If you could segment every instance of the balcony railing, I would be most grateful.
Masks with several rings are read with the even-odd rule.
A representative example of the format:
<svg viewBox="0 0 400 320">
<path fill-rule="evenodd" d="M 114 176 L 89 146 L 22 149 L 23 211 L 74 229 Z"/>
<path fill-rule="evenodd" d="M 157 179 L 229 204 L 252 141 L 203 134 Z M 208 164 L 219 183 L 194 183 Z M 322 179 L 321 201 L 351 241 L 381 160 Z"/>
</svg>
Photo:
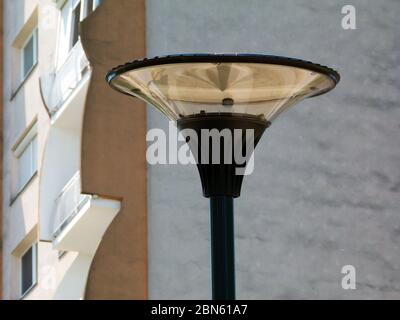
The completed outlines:
<svg viewBox="0 0 400 320">
<path fill-rule="evenodd" d="M 42 76 L 41 79 L 41 86 L 42 94 L 49 112 L 52 116 L 56 113 L 78 85 L 82 78 L 84 73 L 89 68 L 89 63 L 80 41 L 79 40 L 71 50 L 67 58 L 60 68 Z"/>
<path fill-rule="evenodd" d="M 55 214 L 53 234 L 53 239 L 57 237 L 79 212 L 91 197 L 90 195 L 85 195 L 81 194 L 80 175 L 79 170 L 67 184 L 64 188 L 59 196 L 56 200 L 55 207 L 56 209 Z"/>
</svg>

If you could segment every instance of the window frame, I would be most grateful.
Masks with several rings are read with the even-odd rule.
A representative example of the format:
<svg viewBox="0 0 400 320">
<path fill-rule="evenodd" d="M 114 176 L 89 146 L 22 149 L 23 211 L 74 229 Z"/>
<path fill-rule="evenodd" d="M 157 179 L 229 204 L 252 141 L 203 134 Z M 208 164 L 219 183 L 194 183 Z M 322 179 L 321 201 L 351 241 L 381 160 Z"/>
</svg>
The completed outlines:
<svg viewBox="0 0 400 320">
<path fill-rule="evenodd" d="M 58 17 L 57 38 L 57 42 L 55 60 L 55 67 L 56 71 L 60 70 L 66 62 L 72 51 L 74 47 L 72 44 L 73 40 L 73 13 L 77 6 L 81 4 L 80 15 L 80 21 L 82 21 L 82 16 L 83 12 L 82 7 L 82 2 L 84 5 L 85 0 L 60 0 L 58 4 Z M 63 11 L 64 9 L 68 10 L 67 17 L 66 25 L 68 30 L 65 38 L 61 37 L 62 32 L 63 18 Z M 64 39 L 67 43 L 67 49 L 64 53 L 65 48 L 60 44 Z M 78 43 L 80 39 L 78 36 Z"/>
<path fill-rule="evenodd" d="M 15 183 L 15 190 L 12 190 L 12 194 L 14 193 L 15 195 L 11 201 L 12 204 L 17 197 L 22 193 L 33 178 L 37 173 L 39 168 L 38 147 L 38 124 L 37 119 L 29 126 L 17 141 L 12 149 L 12 153 L 16 162 L 17 170 L 17 175 Z M 21 183 L 21 165 L 20 161 L 21 157 L 28 148 L 33 144 L 36 138 L 36 150 L 32 150 L 33 153 L 30 162 L 32 166 L 29 178 L 25 182 Z"/>
<path fill-rule="evenodd" d="M 23 43 L 20 48 L 20 60 L 21 64 L 20 66 L 21 70 L 20 75 L 22 84 L 25 80 L 27 78 L 38 63 L 38 27 L 36 26 Z M 32 38 L 33 40 L 33 62 L 31 67 L 25 72 L 25 49 Z"/>
<path fill-rule="evenodd" d="M 90 9 L 90 0 L 83 0 L 85 3 L 84 9 L 85 7 L 84 15 L 83 19 L 92 13 L 102 4 L 102 0 L 91 0 L 92 2 L 92 6 Z"/>
<path fill-rule="evenodd" d="M 74 22 L 74 12 L 79 4 L 80 6 L 80 15 L 79 22 L 82 22 L 88 15 L 92 13 L 102 4 L 102 0 L 93 0 L 92 7 L 93 8 L 89 9 L 89 0 L 59 0 L 57 5 L 59 12 L 59 19 L 57 33 L 57 45 L 55 59 L 56 70 L 60 69 L 68 59 L 69 56 L 76 44 L 76 42 L 73 46 Z M 66 40 L 61 37 L 62 28 L 62 21 L 63 17 L 62 12 L 65 6 L 68 6 L 68 12 L 66 25 L 68 26 L 68 33 L 66 37 L 68 42 L 68 52 L 61 52 L 62 46 L 59 41 Z M 78 43 L 80 40 L 80 34 L 78 37 Z M 66 56 L 62 58 L 59 56 Z"/>
<path fill-rule="evenodd" d="M 79 28 L 79 24 L 83 19 L 83 14 L 85 7 L 85 3 L 83 3 L 83 0 L 76 0 L 76 3 L 71 5 L 70 27 L 69 34 L 69 50 L 68 55 L 71 51 L 80 40 L 79 29 L 77 32 L 77 40 L 74 44 L 74 36 L 76 29 L 74 28 Z M 76 12 L 76 11 L 79 5 L 79 17 L 78 26 L 75 26 Z M 70 0 L 68 1 L 72 1 L 74 0 Z"/>
<path fill-rule="evenodd" d="M 36 241 L 29 246 L 22 253 L 19 257 L 19 293 L 20 299 L 22 299 L 27 296 L 38 283 L 38 242 Z M 23 264 L 22 260 L 25 255 L 31 248 L 32 250 L 32 283 L 24 292 L 23 289 Z"/>
<path fill-rule="evenodd" d="M 90 0 L 85 0 L 84 2 L 85 2 L 84 14 L 86 17 L 90 14 L 95 10 L 95 6 L 96 2 L 95 0 L 91 0 L 92 1 L 92 5 L 90 8 Z"/>
</svg>

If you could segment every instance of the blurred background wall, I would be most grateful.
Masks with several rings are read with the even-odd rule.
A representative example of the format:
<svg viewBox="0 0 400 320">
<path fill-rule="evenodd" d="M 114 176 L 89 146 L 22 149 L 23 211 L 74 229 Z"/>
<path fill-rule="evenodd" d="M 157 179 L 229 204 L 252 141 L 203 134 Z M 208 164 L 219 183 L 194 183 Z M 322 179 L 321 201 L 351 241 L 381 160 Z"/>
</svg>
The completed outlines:
<svg viewBox="0 0 400 320">
<path fill-rule="evenodd" d="M 147 0 L 147 34 L 148 56 L 178 53 L 209 52 L 238 52 L 271 54 L 301 58 L 332 67 L 340 72 L 342 79 L 337 88 L 329 94 L 304 101 L 277 119 L 265 134 L 256 151 L 254 174 L 245 178 L 241 197 L 236 202 L 236 249 L 237 299 L 308 298 L 357 299 L 372 298 L 400 298 L 400 80 L 400 50 L 398 22 L 400 0 L 371 1 L 283 0 L 279 1 L 257 0 L 246 1 L 234 0 Z M 202 197 L 199 177 L 195 166 L 171 165 L 149 166 L 149 289 L 151 299 L 166 299 L 211 298 L 208 200 Z M 357 30 L 342 29 L 342 6 L 352 4 L 356 8 Z M 356 269 L 356 290 L 343 290 L 341 268 L 352 264 Z M 168 129 L 168 123 L 160 113 L 149 107 L 147 127 Z"/>
</svg>

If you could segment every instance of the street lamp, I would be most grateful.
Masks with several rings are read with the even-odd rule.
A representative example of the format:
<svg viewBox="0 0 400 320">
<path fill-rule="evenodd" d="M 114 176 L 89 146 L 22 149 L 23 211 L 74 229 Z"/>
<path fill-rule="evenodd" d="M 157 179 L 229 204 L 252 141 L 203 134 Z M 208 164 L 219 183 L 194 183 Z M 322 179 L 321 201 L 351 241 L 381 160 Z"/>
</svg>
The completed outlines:
<svg viewBox="0 0 400 320">
<path fill-rule="evenodd" d="M 196 160 L 201 180 L 204 196 L 210 199 L 212 281 L 213 299 L 220 300 L 235 299 L 234 238 L 233 199 L 239 197 L 243 180 L 244 168 L 250 159 L 253 149 L 243 155 L 243 150 L 249 151 L 249 146 L 255 147 L 266 129 L 279 114 L 303 99 L 323 94 L 333 89 L 340 80 L 339 74 L 330 68 L 302 60 L 275 56 L 248 54 L 181 54 L 138 60 L 116 67 L 107 74 L 107 80 L 113 88 L 125 94 L 137 97 L 154 106 L 171 120 L 176 121 L 178 127 L 184 135 Z M 204 130 L 218 132 L 223 141 L 215 147 L 216 140 L 210 135 L 203 135 Z M 237 161 L 238 152 L 244 157 L 244 161 Z M 250 141 L 246 132 L 252 132 Z"/>
</svg>

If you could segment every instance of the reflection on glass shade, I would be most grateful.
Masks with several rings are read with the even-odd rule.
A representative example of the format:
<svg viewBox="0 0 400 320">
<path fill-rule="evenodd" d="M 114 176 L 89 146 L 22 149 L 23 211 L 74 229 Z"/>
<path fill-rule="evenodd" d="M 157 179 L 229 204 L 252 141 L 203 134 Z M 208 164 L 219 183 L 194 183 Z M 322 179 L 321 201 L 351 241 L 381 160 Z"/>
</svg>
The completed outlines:
<svg viewBox="0 0 400 320">
<path fill-rule="evenodd" d="M 153 105 L 166 115 L 169 119 L 174 120 L 190 115 L 202 113 L 236 113 L 262 116 L 270 122 L 282 112 L 302 99 L 324 93 L 334 88 L 340 77 L 334 70 L 304 61 L 287 58 L 270 56 L 250 55 L 181 55 L 150 59 L 135 62 L 118 67 L 109 73 L 107 78 L 111 86 L 122 92 L 139 98 Z"/>
</svg>

